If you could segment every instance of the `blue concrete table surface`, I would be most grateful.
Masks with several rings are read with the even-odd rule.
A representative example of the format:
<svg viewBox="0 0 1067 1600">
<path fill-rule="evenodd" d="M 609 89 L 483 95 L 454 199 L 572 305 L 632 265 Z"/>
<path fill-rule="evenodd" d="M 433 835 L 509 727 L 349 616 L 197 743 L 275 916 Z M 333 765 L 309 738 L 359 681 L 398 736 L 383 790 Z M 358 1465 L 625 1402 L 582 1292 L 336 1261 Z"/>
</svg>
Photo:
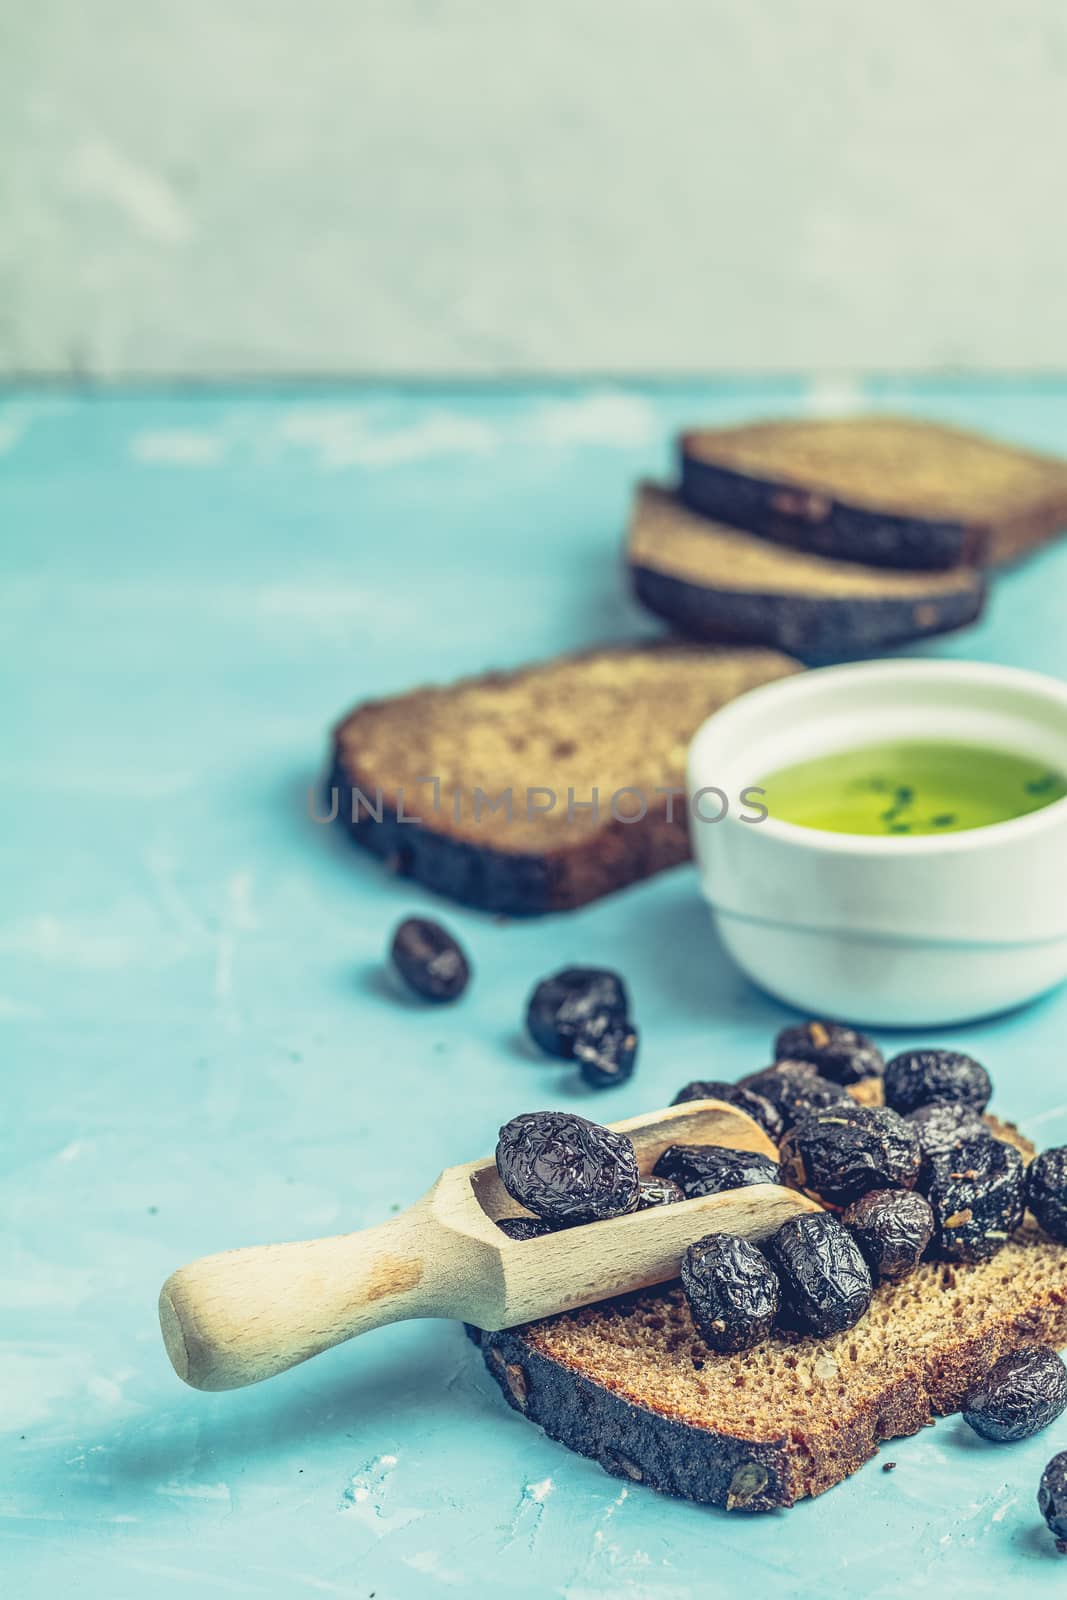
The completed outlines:
<svg viewBox="0 0 1067 1600">
<path fill-rule="evenodd" d="M 1016 1448 L 980 1444 L 956 1418 L 895 1444 L 842 1487 L 786 1513 L 746 1520 L 618 1483 L 508 1411 L 459 1327 L 438 1321 L 383 1329 L 257 1388 L 209 1397 L 181 1386 L 162 1352 L 154 1308 L 160 1281 L 179 1262 L 221 1248 L 373 1225 L 421 1193 L 443 1166 L 491 1151 L 501 1120 L 555 1102 L 607 1120 L 666 1103 L 694 1075 L 732 1076 L 761 1065 L 786 1014 L 723 963 L 686 868 L 568 916 L 503 925 L 396 881 L 305 812 L 333 720 L 357 699 L 657 628 L 628 601 L 618 553 L 632 480 L 668 468 L 670 432 L 683 423 L 879 404 L 983 426 L 1040 447 L 1067 450 L 1067 383 L 778 382 L 78 394 L 8 391 L 0 400 L 0 1586 L 13 1599 L 76 1592 L 82 1600 L 170 1600 L 192 1595 L 531 1596 L 845 1595 L 1059 1593 L 1067 1575 L 1033 1502 L 1043 1462 L 1067 1441 L 1067 1422 Z M 570 959 L 618 966 L 631 982 L 645 1042 L 637 1077 L 608 1096 L 576 1089 L 567 1071 L 533 1061 L 518 1041 L 523 1001 L 534 978 Z M 1067 1141 L 1067 996 L 1061 993 L 1020 1014 L 942 1035 L 989 1061 L 1001 1109 L 1043 1144 Z M 929 650 L 1067 673 L 1067 545 L 1001 579 L 983 624 Z M 391 925 L 408 910 L 441 912 L 469 946 L 478 975 L 455 1009 L 427 1012 L 389 997 L 380 975 Z"/>
</svg>

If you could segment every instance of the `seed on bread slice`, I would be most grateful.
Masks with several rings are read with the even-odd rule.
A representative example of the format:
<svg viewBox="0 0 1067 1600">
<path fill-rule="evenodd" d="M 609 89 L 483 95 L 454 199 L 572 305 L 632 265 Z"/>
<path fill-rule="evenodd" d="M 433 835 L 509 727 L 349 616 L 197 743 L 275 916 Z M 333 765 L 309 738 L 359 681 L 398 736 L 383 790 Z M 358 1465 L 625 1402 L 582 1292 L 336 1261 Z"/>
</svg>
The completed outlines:
<svg viewBox="0 0 1067 1600">
<path fill-rule="evenodd" d="M 692 510 L 810 552 L 887 567 L 937 569 L 962 564 L 1004 564 L 1067 528 L 1067 463 L 973 433 L 920 419 L 873 415 L 838 419 L 800 419 L 685 432 L 680 439 L 681 497 Z"/>
<path fill-rule="evenodd" d="M 888 646 L 955 629 L 975 620 L 981 612 L 986 588 L 981 574 L 964 566 L 937 573 L 893 570 L 829 558 L 786 547 L 692 512 L 666 489 L 645 484 L 639 488 L 629 531 L 627 558 L 636 595 L 651 610 L 698 639 L 769 644 L 810 661 L 827 661 L 877 652 Z"/>
<path fill-rule="evenodd" d="M 516 916 L 576 907 L 686 859 L 689 852 L 683 787 L 687 744 L 702 720 L 743 691 L 801 669 L 796 661 L 767 649 L 707 649 L 680 641 L 605 648 L 358 706 L 334 731 L 332 779 L 338 819 L 349 827 L 354 840 L 436 891 L 475 907 Z M 612 796 L 623 788 L 639 791 L 620 799 L 612 815 Z M 528 790 L 540 790 L 527 808 Z M 596 789 L 598 813 L 590 807 Z"/>
</svg>

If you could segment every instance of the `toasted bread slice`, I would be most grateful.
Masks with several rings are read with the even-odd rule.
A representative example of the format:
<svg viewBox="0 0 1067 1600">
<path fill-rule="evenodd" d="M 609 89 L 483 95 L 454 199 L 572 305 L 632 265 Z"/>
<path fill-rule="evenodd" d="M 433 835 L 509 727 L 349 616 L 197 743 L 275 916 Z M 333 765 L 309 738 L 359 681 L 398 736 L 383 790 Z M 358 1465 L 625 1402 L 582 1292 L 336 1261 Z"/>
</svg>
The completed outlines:
<svg viewBox="0 0 1067 1600">
<path fill-rule="evenodd" d="M 1067 1248 L 1048 1240 L 1029 1218 L 1015 1238 L 990 1261 L 969 1267 L 926 1262 L 904 1282 L 878 1286 L 868 1313 L 848 1332 L 821 1340 L 777 1331 L 765 1344 L 739 1355 L 719 1356 L 703 1344 L 679 1286 L 663 1287 L 495 1334 L 470 1330 L 509 1403 L 573 1450 L 599 1460 L 606 1470 L 672 1494 L 733 1509 L 770 1510 L 822 1492 L 861 1467 L 885 1440 L 914 1433 L 934 1418 L 959 1410 L 965 1393 L 1001 1353 L 1027 1343 L 1067 1346 Z M 1035 1148 L 1012 1123 L 987 1115 L 990 1131 L 1031 1159 Z M 863 1104 L 881 1104 L 881 1079 L 868 1079 L 848 1091 Z"/>
<path fill-rule="evenodd" d="M 962 1267 L 928 1262 L 900 1284 L 879 1286 L 868 1312 L 851 1331 L 821 1340 L 781 1334 L 743 1355 L 711 1353 L 697 1332 L 679 1286 L 619 1299 L 520 1328 L 480 1335 L 482 1354 L 510 1404 L 571 1449 L 600 1461 L 607 1471 L 675 1495 L 732 1509 L 767 1510 L 821 1493 L 861 1467 L 885 1440 L 915 1433 L 936 1415 L 957 1411 L 966 1392 L 1003 1352 L 1033 1342 L 1067 1346 L 1067 1249 L 1026 1227 L 988 1263 Z"/>
<path fill-rule="evenodd" d="M 671 621 L 680 630 L 701 639 L 769 644 L 809 661 L 830 661 L 877 652 L 888 646 L 958 628 L 978 618 L 985 600 L 983 575 L 964 567 L 938 572 L 890 570 L 793 550 L 693 512 L 667 490 L 650 484 L 639 488 L 629 531 L 627 558 L 636 595 L 651 610 Z"/>
<path fill-rule="evenodd" d="M 334 731 L 332 779 L 338 815 L 358 842 L 439 893 L 483 909 L 520 916 L 575 907 L 686 859 L 689 852 L 683 787 L 686 747 L 703 718 L 745 690 L 800 669 L 788 656 L 766 649 L 706 649 L 678 641 L 607 648 L 358 706 Z M 613 815 L 611 798 L 623 789 L 639 791 L 619 798 Z M 590 809 L 595 789 L 599 811 Z"/>
<path fill-rule="evenodd" d="M 730 428 L 686 432 L 680 440 L 681 498 L 695 511 L 807 551 L 878 566 L 935 569 L 964 564 L 1005 564 L 1067 528 L 1067 461 L 1040 455 L 973 433 L 918 419 L 871 415 L 839 419 L 771 421 Z"/>
</svg>

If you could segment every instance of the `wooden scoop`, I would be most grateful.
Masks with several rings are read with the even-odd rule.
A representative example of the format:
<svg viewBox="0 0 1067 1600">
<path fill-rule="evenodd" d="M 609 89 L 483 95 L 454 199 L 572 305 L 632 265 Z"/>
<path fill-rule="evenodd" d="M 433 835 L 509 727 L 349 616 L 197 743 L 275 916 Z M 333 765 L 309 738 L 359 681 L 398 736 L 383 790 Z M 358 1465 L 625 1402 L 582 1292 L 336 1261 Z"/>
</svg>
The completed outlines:
<svg viewBox="0 0 1067 1600">
<path fill-rule="evenodd" d="M 177 1375 L 200 1390 L 218 1391 L 256 1383 L 368 1330 L 402 1319 L 434 1316 L 466 1320 L 485 1330 L 496 1330 L 673 1279 L 688 1245 L 712 1230 L 763 1240 L 797 1211 L 820 1209 L 803 1195 L 774 1184 L 761 1184 L 646 1210 L 525 1241 L 512 1240 L 495 1226 L 495 1219 L 524 1213 L 503 1187 L 492 1158 L 445 1170 L 422 1200 L 388 1222 L 359 1232 L 311 1241 L 239 1249 L 203 1258 L 174 1272 L 160 1291 L 159 1312 L 164 1341 Z M 643 1175 L 670 1144 L 716 1145 L 778 1157 L 773 1143 L 754 1120 L 724 1102 L 693 1101 L 610 1125 L 633 1140 Z"/>
</svg>

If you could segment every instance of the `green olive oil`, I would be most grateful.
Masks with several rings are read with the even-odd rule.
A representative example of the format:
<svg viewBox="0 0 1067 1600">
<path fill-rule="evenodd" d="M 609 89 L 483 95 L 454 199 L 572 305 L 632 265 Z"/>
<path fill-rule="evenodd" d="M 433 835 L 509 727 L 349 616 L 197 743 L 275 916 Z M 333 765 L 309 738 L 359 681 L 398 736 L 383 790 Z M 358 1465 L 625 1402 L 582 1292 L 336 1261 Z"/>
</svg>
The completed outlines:
<svg viewBox="0 0 1067 1600">
<path fill-rule="evenodd" d="M 953 742 L 899 741 L 847 749 L 784 767 L 762 781 L 769 817 L 809 828 L 859 835 L 894 837 L 932 835 L 970 830 L 1027 815 L 1067 796 L 1067 776 L 1032 758 L 1001 749 Z"/>
</svg>

